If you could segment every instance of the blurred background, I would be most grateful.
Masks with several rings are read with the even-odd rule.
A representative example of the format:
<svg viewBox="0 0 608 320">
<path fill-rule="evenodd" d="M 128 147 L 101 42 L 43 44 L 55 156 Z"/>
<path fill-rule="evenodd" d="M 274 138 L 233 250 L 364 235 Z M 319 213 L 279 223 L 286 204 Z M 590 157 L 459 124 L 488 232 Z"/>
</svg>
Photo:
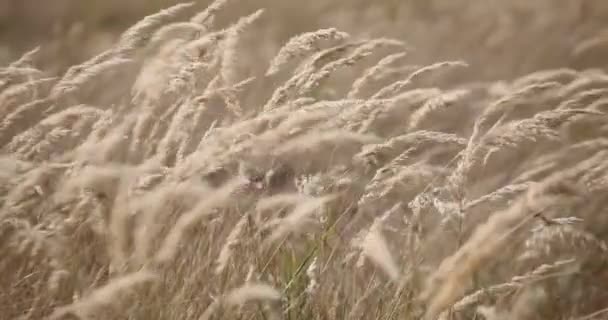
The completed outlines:
<svg viewBox="0 0 608 320">
<path fill-rule="evenodd" d="M 413 63 L 426 63 L 449 59 L 463 59 L 473 66 L 460 75 L 478 81 L 506 79 L 541 69 L 567 67 L 579 69 L 605 67 L 608 57 L 608 0 L 567 1 L 563 0 L 317 0 L 308 1 L 264 0 L 249 1 L 231 0 L 218 19 L 217 28 L 259 8 L 267 8 L 266 14 L 256 25 L 255 34 L 250 36 L 251 47 L 247 53 L 248 58 L 268 60 L 290 36 L 324 27 L 336 27 L 357 37 L 385 36 L 405 40 L 412 49 L 409 59 Z M 4 65 L 27 50 L 41 45 L 40 67 L 53 73 L 60 72 L 70 65 L 82 61 L 109 46 L 123 30 L 146 15 L 181 1 L 169 0 L 112 0 L 98 1 L 76 0 L 0 0 L 0 64 Z M 202 10 L 210 0 L 201 0 L 196 2 Z"/>
</svg>

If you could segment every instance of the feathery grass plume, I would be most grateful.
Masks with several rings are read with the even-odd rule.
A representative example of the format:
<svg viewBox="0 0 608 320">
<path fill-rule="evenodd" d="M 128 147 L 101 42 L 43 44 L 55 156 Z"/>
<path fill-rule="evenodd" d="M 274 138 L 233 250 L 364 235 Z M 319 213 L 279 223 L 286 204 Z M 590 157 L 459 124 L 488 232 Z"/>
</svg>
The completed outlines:
<svg viewBox="0 0 608 320">
<path fill-rule="evenodd" d="M 24 79 L 30 79 L 31 77 L 38 76 L 42 75 L 42 71 L 35 68 L 29 67 L 13 68 L 9 67 L 7 68 L 0 68 L 0 79 L 4 79 L 0 83 L 0 89 L 4 89 L 4 87 L 18 83 L 24 81 Z"/>
<path fill-rule="evenodd" d="M 542 225 L 532 230 L 532 235 L 526 239 L 524 253 L 518 258 L 522 260 L 547 256 L 564 252 L 571 252 L 576 255 L 579 251 L 588 254 L 599 254 L 604 261 L 608 261 L 608 245 L 604 241 L 594 234 L 581 228 L 573 226 L 574 222 L 579 222 L 583 219 L 573 217 L 550 219 L 543 217 Z"/>
<path fill-rule="evenodd" d="M 458 312 L 462 312 L 473 305 L 480 303 L 485 298 L 489 296 L 495 296 L 499 294 L 503 294 L 515 291 L 523 287 L 529 283 L 537 280 L 541 280 L 543 276 L 552 274 L 569 266 L 573 266 L 576 261 L 572 258 L 567 260 L 561 260 L 548 264 L 543 264 L 523 275 L 515 276 L 508 282 L 491 286 L 487 288 L 483 288 L 468 295 L 461 299 L 452 306 L 449 313 L 453 314 Z M 448 319 L 448 312 L 445 311 L 440 314 L 438 319 L 443 320 Z"/>
<path fill-rule="evenodd" d="M 39 99 L 46 94 L 49 89 L 48 86 L 58 79 L 54 77 L 49 78 L 36 79 L 17 85 L 8 87 L 7 89 L 0 92 L 0 106 L 2 106 L 2 110 L 0 111 L 0 115 L 5 116 L 7 115 L 20 105 L 27 103 L 28 99 L 33 100 Z"/>
<path fill-rule="evenodd" d="M 270 66 L 266 72 L 266 76 L 270 76 L 279 72 L 282 66 L 294 59 L 301 57 L 307 54 L 312 50 L 316 48 L 317 42 L 324 40 L 328 40 L 341 41 L 349 38 L 349 35 L 334 28 L 328 28 L 326 29 L 322 29 L 312 32 L 303 33 L 293 37 L 283 46 L 270 63 Z"/>
<path fill-rule="evenodd" d="M 473 209 L 483 205 L 492 204 L 500 202 L 506 202 L 510 201 L 518 196 L 523 192 L 527 191 L 531 184 L 533 183 L 527 182 L 516 184 L 511 184 L 500 188 L 492 192 L 470 201 L 465 204 L 463 210 L 466 212 Z"/>
<path fill-rule="evenodd" d="M 224 306 L 241 306 L 248 302 L 254 301 L 261 302 L 265 301 L 272 302 L 276 302 L 282 298 L 282 294 L 273 287 L 267 284 L 259 282 L 247 282 L 246 284 L 238 288 L 232 289 L 231 291 L 216 299 L 210 304 L 199 318 L 201 320 L 205 320 L 212 319 L 212 316 Z"/>
<path fill-rule="evenodd" d="M 133 132 L 129 147 L 129 153 L 133 155 L 136 162 L 142 161 L 145 157 L 144 151 L 146 147 L 143 143 L 147 138 L 151 131 L 157 118 L 151 108 L 144 108 L 144 110 L 141 110 L 139 115 L 133 128 Z"/>
<path fill-rule="evenodd" d="M 90 132 L 90 127 L 101 117 L 101 113 L 100 109 L 83 107 L 81 110 L 70 110 L 78 112 L 78 118 L 71 118 L 70 115 L 64 114 L 57 125 L 49 127 L 44 127 L 39 124 L 12 139 L 10 143 L 5 147 L 8 149 L 13 149 L 15 153 L 21 155 L 26 159 L 31 159 L 35 161 L 52 160 L 58 159 L 63 155 L 72 150 L 82 142 Z"/>
<path fill-rule="evenodd" d="M 176 22 L 164 26 L 160 28 L 154 33 L 150 39 L 148 46 L 148 50 L 153 52 L 159 49 L 161 45 L 162 45 L 168 41 L 176 39 L 193 40 L 200 37 L 206 30 L 206 29 L 198 24 L 190 22 Z"/>
<path fill-rule="evenodd" d="M 196 205 L 201 194 L 206 194 L 211 192 L 210 188 L 202 184 L 198 185 L 189 181 L 183 182 L 178 182 L 170 181 L 161 184 L 157 187 L 149 191 L 142 192 L 140 196 L 134 199 L 130 205 L 139 215 L 134 236 L 135 257 L 140 264 L 144 265 L 154 259 L 155 250 L 159 247 L 163 236 L 166 231 L 167 223 L 172 217 L 168 216 L 168 211 L 174 214 L 190 210 Z"/>
<path fill-rule="evenodd" d="M 32 66 L 36 57 L 39 53 L 41 48 L 40 47 L 36 47 L 31 50 L 26 52 L 17 60 L 9 64 L 8 68 L 10 69 L 15 68 L 23 68 Z"/>
<path fill-rule="evenodd" d="M 543 112 L 536 115 L 532 118 L 522 120 L 502 127 L 491 133 L 486 135 L 480 142 L 483 147 L 490 148 L 483 161 L 485 164 L 489 157 L 496 152 L 503 149 L 516 147 L 525 141 L 536 141 L 539 139 L 545 139 L 559 141 L 560 137 L 557 128 L 571 120 L 576 116 L 606 116 L 602 113 L 589 110 L 579 109 L 561 109 L 559 110 Z"/>
<path fill-rule="evenodd" d="M 274 91 L 271 97 L 263 107 L 263 111 L 266 112 L 286 103 L 291 99 L 296 98 L 297 89 L 307 81 L 315 71 L 319 69 L 325 64 L 337 59 L 348 50 L 359 45 L 361 42 L 355 42 L 336 46 L 320 51 L 300 64 L 294 72 L 292 77 L 276 89 Z"/>
<path fill-rule="evenodd" d="M 311 92 L 312 90 L 320 85 L 322 81 L 341 68 L 352 66 L 359 61 L 372 54 L 374 50 L 384 47 L 403 47 L 404 43 L 400 41 L 392 39 L 374 39 L 372 40 L 364 41 L 363 43 L 354 49 L 352 53 L 343 58 L 330 62 L 317 71 L 310 75 L 309 79 L 299 88 L 299 94 L 304 95 Z"/>
<path fill-rule="evenodd" d="M 275 150 L 275 154 L 279 156 L 291 156 L 296 155 L 302 152 L 308 152 L 313 149 L 318 145 L 324 143 L 330 143 L 340 145 L 344 144 L 347 142 L 353 142 L 359 144 L 367 144 L 381 141 L 378 137 L 370 134 L 362 134 L 351 132 L 344 130 L 332 130 L 334 131 L 313 132 L 301 135 L 297 137 L 290 139 Z"/>
<path fill-rule="evenodd" d="M 436 166 L 429 165 L 422 163 L 417 163 L 410 165 L 393 165 L 392 163 L 377 170 L 369 183 L 365 186 L 364 193 L 357 202 L 357 206 L 363 209 L 372 208 L 388 201 L 409 197 L 413 198 L 418 194 L 420 189 L 426 188 L 433 180 L 446 175 L 446 169 Z"/>
<path fill-rule="evenodd" d="M 193 102 L 190 100 L 184 100 L 177 108 L 165 133 L 163 138 L 159 141 L 155 157 L 163 164 L 167 166 L 174 166 L 178 159 L 177 154 L 179 145 L 187 139 L 187 132 L 185 127 L 186 121 L 195 115 L 196 109 L 192 106 Z"/>
<path fill-rule="evenodd" d="M 228 4 L 229 0 L 215 0 L 210 4 L 209 4 L 205 10 L 197 14 L 190 19 L 190 22 L 195 23 L 201 25 L 206 28 L 209 29 L 213 23 L 213 18 L 214 20 L 216 14 L 221 10 Z"/>
<path fill-rule="evenodd" d="M 600 89 L 605 88 L 608 83 L 608 77 L 602 74 L 596 75 L 591 73 L 590 75 L 579 78 L 564 86 L 557 92 L 557 96 L 562 99 L 565 99 L 574 95 L 580 92 L 595 89 Z"/>
<path fill-rule="evenodd" d="M 406 77 L 417 70 L 423 67 L 422 65 L 405 65 L 393 67 L 389 66 L 382 69 L 378 70 L 378 72 L 372 75 L 370 80 L 376 82 L 380 82 L 386 79 L 397 79 Z"/>
<path fill-rule="evenodd" d="M 522 183 L 528 181 L 538 180 L 538 178 L 550 173 L 557 168 L 562 167 L 567 167 L 572 166 L 579 162 L 592 157 L 602 150 L 608 149 L 608 142 L 604 137 L 596 139 L 585 141 L 571 145 L 557 152 L 550 153 L 539 157 L 528 166 L 528 167 L 513 180 L 513 183 Z"/>
<path fill-rule="evenodd" d="M 135 176 L 140 172 L 127 166 L 119 165 L 111 166 L 105 165 L 96 167 L 90 166 L 83 168 L 80 176 L 76 176 L 70 181 L 66 182 L 66 186 L 65 193 L 69 193 L 69 189 L 84 190 L 92 192 L 99 197 L 108 201 L 107 206 L 108 211 L 104 217 L 104 223 L 108 237 L 108 241 L 107 246 L 110 262 L 108 267 L 111 274 L 123 272 L 128 265 L 130 256 L 131 238 L 131 232 L 129 222 L 131 213 L 127 205 L 130 195 L 128 191 L 133 183 Z"/>
<path fill-rule="evenodd" d="M 229 28 L 225 39 L 221 44 L 221 49 L 222 55 L 220 73 L 224 85 L 229 86 L 234 84 L 238 81 L 237 62 L 237 58 L 239 50 L 238 46 L 241 35 L 257 20 L 259 19 L 264 12 L 264 10 L 260 9 L 248 16 L 243 17 L 233 26 Z"/>
<path fill-rule="evenodd" d="M 464 197 L 466 192 L 466 187 L 471 170 L 479 163 L 479 142 L 487 133 L 501 124 L 505 116 L 509 114 L 513 108 L 517 106 L 520 101 L 529 99 L 529 97 L 540 93 L 559 88 L 560 84 L 556 82 L 533 84 L 520 89 L 506 95 L 487 107 L 475 122 L 474 127 L 466 147 L 462 154 L 461 158 L 458 162 L 457 166 L 448 179 L 455 193 L 460 197 Z"/>
<path fill-rule="evenodd" d="M 389 249 L 385 239 L 382 233 L 383 223 L 396 211 L 395 208 L 400 208 L 400 204 L 387 211 L 381 216 L 375 219 L 367 234 L 362 242 L 362 254 L 369 259 L 381 269 L 390 279 L 396 283 L 399 282 L 400 274 L 399 268 Z"/>
<path fill-rule="evenodd" d="M 597 89 L 591 89 L 576 93 L 576 94 L 561 103 L 555 109 L 584 109 L 595 101 L 604 97 L 608 96 L 608 89 L 604 88 L 599 88 Z"/>
<path fill-rule="evenodd" d="M 28 200 L 37 201 L 44 196 L 45 190 L 40 186 L 52 186 L 58 177 L 64 172 L 66 168 L 57 167 L 47 163 L 43 163 L 26 171 L 23 176 L 17 176 L 13 182 L 14 186 L 4 194 L 3 212 L 0 212 L 3 220 L 15 213 L 27 213 L 27 211 L 19 212 L 19 209 L 28 206 Z"/>
<path fill-rule="evenodd" d="M 131 59 L 126 59 L 115 57 L 89 67 L 73 77 L 68 81 L 61 81 L 54 86 L 51 92 L 51 97 L 58 97 L 75 91 L 79 88 L 87 84 L 100 75 L 107 72 L 124 68 L 124 67 L 133 63 Z"/>
<path fill-rule="evenodd" d="M 146 270 L 141 270 L 112 280 L 104 286 L 96 289 L 86 296 L 70 305 L 60 307 L 56 309 L 50 317 L 50 319 L 63 319 L 65 316 L 74 315 L 81 319 L 96 318 L 102 312 L 103 308 L 107 308 L 115 303 L 120 303 L 120 297 L 139 286 L 156 280 L 156 275 L 150 271 Z"/>
<path fill-rule="evenodd" d="M 55 85 L 51 91 L 52 92 L 56 91 L 54 87 L 66 87 L 66 85 L 72 82 L 74 78 L 84 71 L 85 71 L 96 65 L 116 57 L 116 53 L 114 52 L 113 48 L 107 50 L 102 52 L 86 61 L 78 65 L 72 66 L 67 70 L 61 78 Z"/>
<path fill-rule="evenodd" d="M 471 147 L 480 140 L 487 131 L 494 126 L 495 126 L 497 121 L 506 114 L 510 113 L 512 109 L 516 107 L 521 101 L 529 100 L 532 96 L 536 95 L 559 88 L 561 84 L 557 82 L 544 82 L 542 83 L 535 83 L 510 93 L 488 106 L 476 120 L 473 132 L 470 139 L 470 145 Z"/>
<path fill-rule="evenodd" d="M 113 110 L 109 109 L 107 110 L 103 110 L 99 120 L 95 122 L 91 128 L 91 132 L 83 142 L 77 151 L 81 150 L 86 151 L 92 145 L 94 145 L 100 141 L 109 134 L 109 132 L 113 127 L 117 119 L 116 114 Z M 82 153 L 76 152 L 77 156 Z"/>
<path fill-rule="evenodd" d="M 121 56 L 130 54 L 135 50 L 144 46 L 148 41 L 156 30 L 177 16 L 188 12 L 194 5 L 193 1 L 188 3 L 180 3 L 151 15 L 144 18 L 131 27 L 122 34 L 115 48 L 115 54 Z"/>
<path fill-rule="evenodd" d="M 293 205 L 298 203 L 302 201 L 309 200 L 309 198 L 299 193 L 289 193 L 287 194 L 279 194 L 268 197 L 263 197 L 265 198 L 260 199 L 256 205 L 256 210 L 260 213 L 264 211 L 272 209 L 278 206 L 282 206 Z"/>
<path fill-rule="evenodd" d="M 574 186 L 569 184 L 572 177 L 578 176 L 597 160 L 581 162 L 576 166 L 555 174 L 529 189 L 527 193 L 507 209 L 494 213 L 487 222 L 479 226 L 463 246 L 452 255 L 443 261 L 428 283 L 423 295 L 424 299 L 429 301 L 426 315 L 432 317 L 436 316 L 459 299 L 466 289 L 466 284 L 470 281 L 471 277 L 482 265 L 491 261 L 494 253 L 504 247 L 509 237 L 526 222 L 550 206 L 566 205 L 581 198 L 580 193 Z"/>
<path fill-rule="evenodd" d="M 142 142 L 145 147 L 145 158 L 151 157 L 162 158 L 166 156 L 158 152 L 162 142 L 167 138 L 168 131 L 171 127 L 173 117 L 176 115 L 180 107 L 184 101 L 181 99 L 175 102 L 174 102 L 159 115 L 155 115 L 155 119 L 152 119 L 153 123 L 147 138 Z M 170 148 L 166 149 L 170 151 Z M 173 141 L 169 139 L 168 141 Z"/>
<path fill-rule="evenodd" d="M 132 168 L 122 165 L 105 165 L 103 166 L 87 166 L 78 170 L 61 184 L 61 189 L 58 190 L 58 195 L 68 197 L 71 195 L 78 194 L 80 190 L 87 190 L 109 201 L 113 201 L 118 195 L 123 181 L 128 181 L 132 180 L 135 173 Z M 109 222 L 110 217 L 108 215 L 106 222 Z"/>
<path fill-rule="evenodd" d="M 363 146 L 362 150 L 354 157 L 364 161 L 369 164 L 380 165 L 389 161 L 404 151 L 411 148 L 410 153 L 432 145 L 452 145 L 464 148 L 467 142 L 465 139 L 453 134 L 431 131 L 421 130 L 390 138 L 382 143 Z"/>
<path fill-rule="evenodd" d="M 396 7 L 388 0 L 372 2 L 371 14 L 358 15 L 357 7 L 269 2 L 272 19 L 264 22 L 264 35 L 243 33 L 259 29 L 247 23 L 253 4 L 211 0 L 205 12 L 187 3 L 145 19 L 121 36 L 112 28 L 98 31 L 77 25 L 49 40 L 39 61 L 51 69 L 40 70 L 29 54 L 0 70 L 0 272 L 0 314 L 0 318 L 43 319 L 65 306 L 62 318 L 188 319 L 201 318 L 420 319 L 426 311 L 448 318 L 472 318 L 476 306 L 487 303 L 498 317 L 575 318 L 599 309 L 606 299 L 608 247 L 604 230 L 608 184 L 608 118 L 593 111 L 608 111 L 608 78 L 598 48 L 577 57 L 569 55 L 559 35 L 573 27 L 572 47 L 591 37 L 608 5 L 596 3 L 551 5 L 559 0 L 539 0 L 532 6 L 500 2 L 499 8 L 463 0 L 410 1 Z M 426 66 L 404 65 L 403 45 L 362 34 L 356 40 L 333 28 L 292 36 L 313 25 L 371 23 L 368 34 L 376 34 L 389 25 L 373 21 L 381 7 L 397 15 L 398 28 L 448 34 L 462 28 L 464 35 L 449 42 L 428 41 L 416 31 L 414 41 L 428 47 L 414 57 L 419 62 L 466 53 L 474 43 L 484 48 L 469 58 L 478 65 L 442 90 L 439 84 L 453 78 L 441 71 L 423 75 Z M 110 291 L 106 302 L 86 304 L 87 294 L 142 268 L 158 272 L 159 281 L 123 290 Z M 230 304 L 230 289 L 262 282 L 278 290 L 262 302 L 245 291 Z M 524 280 L 518 275 L 572 255 L 577 262 Z M 126 20 L 157 5 L 146 4 L 91 11 L 93 21 L 107 9 L 123 11 Z M 277 27 L 277 17 L 290 19 L 295 8 L 302 14 L 318 13 L 315 21 L 300 17 L 289 26 Z M 396 90 L 377 99 L 372 97 L 397 82 Z M 80 59 L 91 50 L 100 51 L 70 67 L 68 60 Z M 517 29 L 519 21 L 532 28 L 523 37 Z M 68 68 L 58 81 L 44 78 Z M 356 258 L 369 263 L 364 270 L 356 270 Z M 518 55 L 496 54 L 506 45 Z M 500 152 L 482 165 L 493 146 Z M 115 58 L 128 64 L 112 67 Z M 332 202 L 322 202 L 325 195 L 334 195 Z M 539 314 L 524 313 L 532 305 Z M 259 72 L 266 80 L 252 82 Z M 293 37 L 277 46 L 276 39 Z M 447 14 L 451 19 L 427 19 Z M 542 46 L 529 44 L 543 37 Z M 423 281 L 436 276 L 426 289 Z M 74 46 L 60 61 L 55 58 Z M 428 293 L 427 302 L 416 298 Z M 381 221 L 391 211 L 391 219 Z"/>
<path fill-rule="evenodd" d="M 344 109 L 337 117 L 326 122 L 321 129 L 331 129 L 337 127 L 343 127 L 344 129 L 360 133 L 365 133 L 379 131 L 377 122 L 388 117 L 393 116 L 402 115 L 401 112 L 406 113 L 409 106 L 403 104 L 396 99 L 365 100 L 362 99 L 358 100 L 352 100 L 352 105 Z M 403 108 L 407 110 L 399 110 Z"/>
<path fill-rule="evenodd" d="M 212 83 L 209 84 L 209 86 L 212 90 L 207 89 L 208 91 L 202 95 L 195 98 L 195 101 L 204 101 L 214 96 L 219 96 L 223 100 L 225 109 L 231 113 L 236 117 L 243 117 L 243 110 L 238 98 L 237 94 L 243 91 L 245 87 L 252 83 L 255 79 L 254 76 L 246 79 L 242 80 L 237 83 L 225 87 L 213 88 Z M 219 76 L 218 78 L 217 77 L 219 83 Z"/>
<path fill-rule="evenodd" d="M 306 59 L 301 63 L 298 66 L 293 72 L 294 76 L 285 83 L 290 83 L 295 78 L 296 87 L 299 88 L 305 84 L 313 74 L 324 67 L 324 66 L 342 58 L 350 50 L 358 47 L 366 43 L 366 40 L 360 40 L 356 41 L 353 41 L 338 45 L 322 50 L 318 52 Z"/>
<path fill-rule="evenodd" d="M 155 257 L 156 262 L 161 264 L 166 263 L 173 259 L 177 253 L 180 242 L 189 229 L 203 218 L 211 214 L 211 210 L 224 206 L 230 199 L 236 188 L 242 184 L 237 179 L 228 182 L 219 188 L 209 192 L 206 198 L 189 211 L 181 215 L 164 240 L 161 247 Z"/>
<path fill-rule="evenodd" d="M 208 117 L 211 113 L 215 112 L 210 106 L 213 97 L 219 96 L 224 102 L 224 106 L 229 113 L 238 118 L 243 116 L 243 112 L 236 96 L 246 86 L 253 81 L 253 78 L 246 79 L 232 86 L 226 87 L 218 87 L 212 82 L 221 80 L 218 75 L 215 79 L 210 82 L 202 95 L 194 97 L 189 104 L 191 109 L 190 113 L 194 113 L 194 115 L 185 120 L 182 124 L 184 132 L 186 132 L 186 137 L 182 142 L 178 149 L 177 160 L 181 162 L 189 155 L 199 150 L 205 145 L 208 147 L 209 142 L 206 138 L 218 123 L 218 119 L 213 119 Z"/>
<path fill-rule="evenodd" d="M 549 83 L 554 82 L 563 85 L 575 80 L 579 76 L 579 72 L 575 70 L 566 68 L 557 68 L 559 69 L 554 69 L 538 71 L 525 76 L 519 78 L 512 82 L 512 87 L 517 90 L 533 85 L 543 83 Z"/>
<path fill-rule="evenodd" d="M 373 79 L 376 75 L 389 67 L 393 64 L 402 59 L 408 54 L 404 52 L 399 53 L 391 54 L 383 58 L 379 61 L 373 66 L 365 70 L 363 74 L 353 82 L 350 90 L 347 94 L 347 98 L 350 99 L 360 98 L 360 95 L 363 90 Z"/>
<path fill-rule="evenodd" d="M 11 113 L 4 117 L 4 118 L 0 124 L 0 146 L 3 146 L 11 140 L 16 135 L 22 132 L 44 117 L 44 111 L 48 108 L 52 101 L 46 97 L 29 102 L 18 107 Z"/>
<path fill-rule="evenodd" d="M 415 80 L 422 75 L 446 68 L 459 67 L 468 67 L 468 64 L 462 61 L 445 61 L 423 67 L 411 73 L 406 79 L 395 82 L 377 91 L 371 98 L 374 99 L 379 99 L 388 97 L 394 95 L 398 93 L 408 86 Z"/>
<path fill-rule="evenodd" d="M 279 300 L 282 296 L 280 292 L 279 292 L 271 286 L 261 283 L 250 283 L 238 288 L 232 290 L 226 295 L 225 300 L 228 304 L 233 305 L 240 305 L 252 301 Z"/>
<path fill-rule="evenodd" d="M 326 196 L 310 199 L 300 203 L 292 210 L 290 214 L 278 221 L 274 221 L 271 225 L 276 223 L 276 226 L 272 232 L 265 241 L 265 247 L 273 243 L 274 243 L 290 234 L 303 232 L 306 226 L 310 222 L 312 214 L 313 216 L 317 210 L 329 202 L 335 199 L 335 194 Z"/>
<path fill-rule="evenodd" d="M 243 234 L 245 229 L 248 222 L 248 214 L 243 214 L 242 216 L 229 234 L 224 244 L 221 249 L 218 257 L 216 263 L 215 274 L 222 274 L 228 265 L 229 261 L 233 254 L 233 250 L 241 241 L 241 237 L 245 236 Z"/>
<path fill-rule="evenodd" d="M 287 140 L 295 134 L 300 132 L 307 127 L 311 127 L 315 124 L 325 120 L 339 112 L 338 107 L 346 105 L 349 102 L 337 101 L 335 102 L 321 102 L 314 105 L 315 108 L 311 107 L 310 110 L 302 110 L 290 114 L 291 116 L 271 130 L 268 130 L 259 135 L 246 140 L 231 147 L 232 151 L 225 156 L 248 152 L 251 156 L 262 155 L 267 156 L 270 151 L 275 149 L 277 145 Z M 336 106 L 336 108 L 327 108 L 331 106 Z"/>
<path fill-rule="evenodd" d="M 106 162 L 129 162 L 129 139 L 131 138 L 136 121 L 137 115 L 129 115 L 118 121 L 118 119 L 104 118 L 100 119 L 99 127 L 95 128 L 90 134 L 91 139 L 82 144 L 75 152 L 78 156 L 78 160 L 93 163 L 102 164 Z M 100 132 L 104 130 L 109 130 L 105 135 Z M 113 117 L 109 113 L 107 117 Z M 114 123 L 110 122 L 114 119 Z"/>
<path fill-rule="evenodd" d="M 221 42 L 226 38 L 226 31 L 222 30 L 217 32 L 210 33 L 199 39 L 183 44 L 177 44 L 173 50 L 171 47 L 167 53 L 171 61 L 167 66 L 168 69 L 165 75 L 168 79 L 162 79 L 158 85 L 165 85 L 166 80 L 170 83 L 164 90 L 165 93 L 170 93 L 178 97 L 187 93 L 188 95 L 193 96 L 197 95 L 199 88 L 207 84 L 206 92 L 209 90 L 211 85 L 218 76 L 212 76 L 221 65 Z M 144 84 L 144 91 L 148 75 L 142 74 L 141 79 Z M 166 58 L 158 57 L 160 65 L 166 64 Z"/>
<path fill-rule="evenodd" d="M 591 52 L 596 49 L 600 48 L 608 43 L 608 33 L 604 31 L 588 39 L 583 40 L 582 42 L 577 44 L 572 51 L 572 55 L 575 57 L 583 57 Z"/>
<path fill-rule="evenodd" d="M 504 245 L 505 239 L 526 217 L 535 213 L 528 209 L 524 201 L 519 201 L 508 209 L 502 212 L 495 213 L 484 225 L 480 226 L 466 243 L 454 254 L 443 261 L 432 277 L 423 295 L 424 299 L 428 300 L 427 316 L 432 319 L 445 309 L 457 301 L 466 290 L 466 285 L 469 281 L 472 274 L 492 257 L 493 253 Z"/>
<path fill-rule="evenodd" d="M 416 89 L 405 92 L 389 99 L 385 99 L 375 100 L 371 99 L 365 100 L 353 108 L 345 110 L 335 124 L 360 133 L 373 132 L 388 137 L 407 132 L 393 119 L 407 119 L 411 114 L 412 110 L 418 107 L 432 97 L 440 93 L 440 90 L 434 88 Z"/>
<path fill-rule="evenodd" d="M 29 151 L 29 149 L 41 143 L 46 143 L 45 138 L 49 138 L 48 134 L 54 130 L 66 130 L 66 133 L 73 137 L 77 137 L 82 136 L 84 130 L 88 130 L 88 128 L 82 128 L 82 130 L 78 130 L 77 123 L 84 122 L 91 125 L 101 117 L 102 111 L 94 107 L 82 105 L 72 107 L 48 117 L 32 127 L 20 134 L 15 136 L 3 149 L 7 151 L 23 155 Z M 64 153 L 67 149 L 61 149 Z M 70 130 L 76 130 L 73 132 Z"/>
<path fill-rule="evenodd" d="M 443 93 L 436 97 L 430 99 L 421 107 L 415 111 L 413 113 L 410 117 L 408 123 L 408 130 L 411 131 L 418 130 L 420 127 L 433 113 L 438 112 L 443 109 L 448 108 L 453 104 L 458 101 L 470 94 L 470 91 L 465 89 L 458 90 L 454 90 L 447 92 Z"/>
</svg>

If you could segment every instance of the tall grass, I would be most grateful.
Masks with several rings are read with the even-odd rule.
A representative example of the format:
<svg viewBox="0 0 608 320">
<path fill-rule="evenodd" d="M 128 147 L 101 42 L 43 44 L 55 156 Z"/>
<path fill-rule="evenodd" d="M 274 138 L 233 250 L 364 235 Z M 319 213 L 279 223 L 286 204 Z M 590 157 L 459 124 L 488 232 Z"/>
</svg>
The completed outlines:
<svg viewBox="0 0 608 320">
<path fill-rule="evenodd" d="M 179 4 L 146 17 L 123 33 L 113 47 L 53 78 L 36 66 L 37 49 L 0 70 L 0 184 L 1 319 L 423 319 L 602 319 L 608 299 L 607 264 L 608 118 L 605 107 L 607 75 L 602 69 L 546 69 L 509 81 L 455 81 L 470 65 L 460 60 L 436 61 L 424 66 L 408 63 L 410 45 L 391 38 L 362 38 L 331 27 L 308 32 L 287 40 L 275 56 L 252 66 L 245 41 L 256 24 L 270 18 L 264 10 L 253 11 L 220 28 L 213 22 L 228 1 L 217 0 L 201 13 L 190 3 Z M 578 49 L 580 55 L 592 45 L 591 41 Z"/>
</svg>

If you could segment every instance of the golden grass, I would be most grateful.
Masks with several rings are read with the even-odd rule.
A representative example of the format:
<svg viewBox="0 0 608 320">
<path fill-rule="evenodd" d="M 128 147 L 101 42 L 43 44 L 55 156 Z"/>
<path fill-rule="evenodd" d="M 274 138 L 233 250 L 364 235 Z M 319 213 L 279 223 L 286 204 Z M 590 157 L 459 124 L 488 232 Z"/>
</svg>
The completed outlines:
<svg viewBox="0 0 608 320">
<path fill-rule="evenodd" d="M 265 61 L 252 61 L 247 40 L 269 16 L 262 8 L 219 28 L 215 17 L 226 10 L 229 1 L 218 0 L 199 13 L 191 3 L 178 4 L 148 16 L 123 33 L 114 46 L 55 77 L 37 68 L 37 48 L 0 70 L 0 253 L 0 319 L 474 319 L 601 319 L 608 300 L 607 246 L 608 134 L 606 75 L 603 69 L 554 68 L 525 74 L 511 80 L 474 82 L 456 77 L 470 65 L 457 59 L 421 64 L 407 64 L 412 46 L 391 38 L 365 38 L 331 27 L 295 35 Z M 601 47 L 601 39 L 586 38 L 575 50 L 578 57 Z"/>
</svg>

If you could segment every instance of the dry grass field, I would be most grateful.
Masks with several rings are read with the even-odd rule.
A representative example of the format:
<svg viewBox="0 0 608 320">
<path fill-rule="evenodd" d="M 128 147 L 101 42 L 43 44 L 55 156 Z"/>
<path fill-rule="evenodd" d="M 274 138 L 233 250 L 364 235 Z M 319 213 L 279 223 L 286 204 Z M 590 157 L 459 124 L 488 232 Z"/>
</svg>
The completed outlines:
<svg viewBox="0 0 608 320">
<path fill-rule="evenodd" d="M 458 0 L 306 1 L 146 1 L 0 0 L 0 319 L 126 319 L 132 320 L 281 319 L 599 320 L 608 318 L 608 5 L 603 1 L 520 0 L 504 1 Z"/>
</svg>

